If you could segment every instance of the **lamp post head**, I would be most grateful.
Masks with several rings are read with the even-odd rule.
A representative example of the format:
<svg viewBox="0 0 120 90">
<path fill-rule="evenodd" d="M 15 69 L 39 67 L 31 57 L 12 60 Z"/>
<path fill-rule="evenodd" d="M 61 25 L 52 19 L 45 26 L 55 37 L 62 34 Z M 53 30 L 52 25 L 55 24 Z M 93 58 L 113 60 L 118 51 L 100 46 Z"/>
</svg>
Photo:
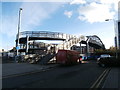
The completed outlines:
<svg viewBox="0 0 120 90">
<path fill-rule="evenodd" d="M 22 8 L 19 9 L 22 10 Z"/>
<path fill-rule="evenodd" d="M 109 19 L 104 20 L 107 21 L 109 21 Z"/>
<path fill-rule="evenodd" d="M 107 19 L 104 21 L 108 21 L 113 20 L 115 19 Z"/>
</svg>

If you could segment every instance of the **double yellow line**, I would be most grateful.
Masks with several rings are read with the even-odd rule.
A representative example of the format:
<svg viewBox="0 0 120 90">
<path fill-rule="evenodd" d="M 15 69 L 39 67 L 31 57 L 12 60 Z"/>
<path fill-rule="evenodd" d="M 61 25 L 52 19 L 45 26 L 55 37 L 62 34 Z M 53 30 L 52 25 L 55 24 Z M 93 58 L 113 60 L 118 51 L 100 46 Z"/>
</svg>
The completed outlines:
<svg viewBox="0 0 120 90">
<path fill-rule="evenodd" d="M 100 88 L 100 86 L 102 82 L 108 74 L 111 69 L 112 68 L 108 68 L 104 70 L 104 71 L 93 84 L 90 88 L 90 89 L 95 88 Z"/>
</svg>

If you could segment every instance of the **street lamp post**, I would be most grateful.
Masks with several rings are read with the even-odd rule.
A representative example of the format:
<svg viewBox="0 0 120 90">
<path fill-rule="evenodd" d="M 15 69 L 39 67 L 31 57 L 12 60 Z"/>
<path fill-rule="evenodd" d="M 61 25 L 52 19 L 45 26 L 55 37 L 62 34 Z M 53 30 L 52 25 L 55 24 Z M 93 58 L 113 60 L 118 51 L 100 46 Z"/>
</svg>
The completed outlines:
<svg viewBox="0 0 120 90">
<path fill-rule="evenodd" d="M 19 38 L 20 32 L 19 34 L 20 28 L 21 16 L 21 14 L 22 8 L 19 9 L 19 13 L 18 24 L 18 28 L 17 41 L 16 49 L 17 49 L 16 55 L 18 56 L 19 54 Z"/>
<path fill-rule="evenodd" d="M 114 32 L 116 29 L 116 20 L 114 19 L 107 19 L 104 21 L 108 21 L 113 20 L 114 24 Z M 116 60 L 118 58 L 117 47 L 117 43 L 116 43 L 117 39 L 115 35 L 115 40 L 116 38 L 115 43 L 116 45 L 115 46 L 116 51 L 115 49 L 116 52 Z"/>
</svg>

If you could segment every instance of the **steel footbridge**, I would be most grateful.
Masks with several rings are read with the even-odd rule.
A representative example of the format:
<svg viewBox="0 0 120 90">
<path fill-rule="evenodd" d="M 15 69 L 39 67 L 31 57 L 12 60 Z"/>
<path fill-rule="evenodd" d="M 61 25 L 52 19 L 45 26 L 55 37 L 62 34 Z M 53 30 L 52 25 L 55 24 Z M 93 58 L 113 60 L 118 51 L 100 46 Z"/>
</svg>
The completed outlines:
<svg viewBox="0 0 120 90">
<path fill-rule="evenodd" d="M 87 53 L 89 52 L 89 48 L 92 47 L 96 49 L 105 49 L 105 47 L 103 43 L 99 37 L 95 35 L 88 36 L 84 36 L 82 35 L 78 36 L 67 34 L 56 32 L 40 31 L 26 31 L 24 32 L 20 32 L 19 37 L 19 45 L 20 47 L 19 52 L 25 52 L 26 54 L 33 53 L 40 54 L 42 52 L 46 53 L 42 56 L 44 56 L 44 59 L 46 59 L 45 56 L 49 57 L 51 58 L 50 59 L 55 56 L 55 52 L 56 53 L 58 49 L 66 49 L 70 50 L 72 46 L 77 45 L 75 44 L 79 44 L 81 48 L 81 44 L 85 44 L 87 49 Z M 62 43 L 51 45 L 53 44 L 48 44 L 42 43 L 42 46 L 41 43 L 37 42 L 37 41 L 41 40 L 39 41 L 44 40 L 57 40 L 62 41 Z M 15 37 L 17 37 L 16 40 L 16 46 L 17 44 L 18 36 Z M 53 57 L 50 57 L 51 55 Z M 52 53 L 54 54 L 49 54 Z"/>
</svg>

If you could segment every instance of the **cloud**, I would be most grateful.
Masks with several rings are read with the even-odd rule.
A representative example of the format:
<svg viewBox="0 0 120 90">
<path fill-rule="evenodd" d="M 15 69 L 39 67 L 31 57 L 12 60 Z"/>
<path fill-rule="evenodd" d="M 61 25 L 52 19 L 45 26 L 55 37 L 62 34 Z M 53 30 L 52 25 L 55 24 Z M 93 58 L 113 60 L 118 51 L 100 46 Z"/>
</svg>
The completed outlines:
<svg viewBox="0 0 120 90">
<path fill-rule="evenodd" d="M 99 1 L 103 4 L 109 5 L 113 5 L 113 7 L 117 12 L 118 8 L 118 3 L 120 0 L 101 0 Z"/>
<path fill-rule="evenodd" d="M 18 24 L 18 11 L 20 7 L 23 8 L 21 15 L 21 24 L 20 31 L 30 30 L 34 30 L 34 28 L 41 25 L 44 21 L 45 20 L 51 18 L 51 15 L 64 3 L 55 3 L 45 2 L 47 3 L 41 2 L 43 3 L 37 2 L 24 2 L 22 3 L 18 6 L 14 3 L 15 4 L 14 7 L 10 8 L 11 9 L 13 9 L 13 11 L 8 14 L 10 15 L 6 14 L 3 14 L 7 12 L 4 10 L 6 10 L 10 11 L 9 10 L 9 8 L 3 8 L 2 9 L 3 12 L 2 17 L 2 22 L 0 22 L 0 23 L 2 26 L 2 30 L 0 32 L 2 34 L 4 34 L 8 36 L 9 37 L 16 36 Z"/>
<path fill-rule="evenodd" d="M 91 23 L 98 22 L 103 22 L 105 19 L 110 18 L 108 19 L 113 19 L 117 18 L 117 15 L 116 15 L 118 12 L 118 1 L 120 1 L 120 0 L 72 0 L 74 1 L 70 2 L 70 4 L 78 4 L 79 6 L 79 8 L 77 8 L 78 10 L 79 15 L 78 18 L 79 19 L 83 21 L 86 21 Z"/>
<path fill-rule="evenodd" d="M 61 2 L 59 3 L 64 2 L 70 2 L 72 0 L 2 0 L 2 2 Z"/>
<path fill-rule="evenodd" d="M 78 9 L 79 15 L 78 19 L 83 20 L 85 20 L 91 23 L 96 22 L 101 22 L 106 21 L 104 20 L 108 18 L 111 19 L 114 17 L 115 13 L 116 12 L 110 11 L 111 7 L 110 5 L 101 4 L 94 2 L 91 3 L 86 5 L 82 7 L 81 7 Z"/>
<path fill-rule="evenodd" d="M 22 19 L 22 25 L 23 29 L 30 29 L 36 26 L 40 26 L 44 20 L 51 18 L 51 14 L 52 14 L 63 4 L 61 3 L 57 4 L 59 3 L 52 3 L 48 2 L 50 3 L 24 3 L 20 6 L 23 8 Z"/>
<path fill-rule="evenodd" d="M 52 14 L 54 14 L 57 9 L 59 9 L 59 7 L 64 3 L 46 2 L 21 2 L 19 3 L 7 3 L 8 6 L 9 4 L 9 8 L 3 5 L 7 5 L 4 3 L 3 2 L 2 9 L 2 22 L 0 22 L 0 24 L 2 27 L 2 29 L 0 31 L 0 35 L 2 36 L 4 35 L 6 38 L 5 40 L 4 37 L 2 37 L 2 40 L 0 43 L 4 43 L 5 44 L 2 48 L 6 48 L 7 46 L 4 46 L 8 44 L 9 44 L 10 47 L 11 45 L 11 47 L 15 45 L 15 41 L 18 27 L 18 16 L 19 8 L 23 8 L 21 15 L 21 21 L 20 32 L 23 31 L 30 30 L 34 31 L 36 27 L 40 27 L 43 24 L 44 20 L 51 18 Z M 12 6 L 10 5 L 12 4 Z M 10 11 L 11 10 L 13 11 Z"/>
<path fill-rule="evenodd" d="M 5 19 L 2 19 L 1 26 L 2 24 L 2 30 L 0 32 L 2 34 L 4 34 L 8 36 L 9 37 L 16 36 L 17 30 L 17 24 L 18 22 L 17 17 L 11 16 L 5 16 L 1 17 Z"/>
<path fill-rule="evenodd" d="M 73 12 L 71 11 L 65 11 L 64 14 L 65 15 L 69 18 L 71 18 L 71 17 L 73 14 Z"/>
<path fill-rule="evenodd" d="M 118 20 L 120 20 L 120 2 L 119 0 L 118 7 Z"/>
<path fill-rule="evenodd" d="M 84 0 L 72 0 L 74 1 L 70 2 L 71 6 L 73 4 L 85 4 L 87 2 Z"/>
</svg>

